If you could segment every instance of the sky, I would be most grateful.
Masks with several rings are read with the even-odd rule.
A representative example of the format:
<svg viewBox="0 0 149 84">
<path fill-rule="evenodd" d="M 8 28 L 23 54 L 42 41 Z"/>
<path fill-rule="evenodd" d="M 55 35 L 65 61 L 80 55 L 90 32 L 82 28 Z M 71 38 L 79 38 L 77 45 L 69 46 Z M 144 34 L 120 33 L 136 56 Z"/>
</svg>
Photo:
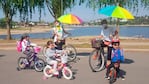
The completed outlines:
<svg viewBox="0 0 149 84">
<path fill-rule="evenodd" d="M 99 18 L 101 16 L 99 15 L 97 10 L 93 11 L 94 10 L 90 8 L 86 8 L 85 4 L 84 4 L 80 6 L 78 5 L 72 8 L 70 12 L 70 10 L 66 10 L 65 14 L 70 13 L 71 13 L 79 17 L 84 21 L 88 21 Z M 53 22 L 54 20 L 54 19 L 50 14 L 47 8 L 45 10 L 45 14 L 43 11 L 42 16 L 42 20 L 48 22 Z M 38 21 L 39 19 L 39 14 L 37 10 L 34 15 L 33 13 L 33 17 L 32 21 Z M 17 15 L 13 17 L 17 20 L 19 20 L 19 19 L 18 15 Z M 1 13 L 0 15 L 1 17 Z"/>
<path fill-rule="evenodd" d="M 87 5 L 83 4 L 80 6 L 78 5 L 73 8 L 72 9 L 71 11 L 67 10 L 65 14 L 70 13 L 74 14 L 82 19 L 84 22 L 98 19 L 106 18 L 106 16 L 99 14 L 98 15 L 98 11 L 99 9 L 94 10 L 90 8 L 86 8 L 86 6 Z M 43 11 L 42 16 L 42 21 L 49 22 L 53 22 L 54 20 L 54 19 L 50 14 L 47 8 L 45 10 L 45 14 Z M 29 21 L 39 21 L 39 14 L 37 10 L 33 15 L 33 16 L 32 20 Z M 140 15 L 144 15 L 149 14 L 147 10 L 146 13 L 144 10 L 140 8 L 140 10 L 138 14 L 138 15 L 142 16 Z M 18 14 L 14 16 L 13 19 L 15 21 L 19 21 L 19 15 Z M 0 18 L 3 18 L 4 16 L 3 12 L 2 11 L 1 9 L 0 12 Z M 131 14 L 135 15 L 137 14 L 133 13 Z"/>
</svg>

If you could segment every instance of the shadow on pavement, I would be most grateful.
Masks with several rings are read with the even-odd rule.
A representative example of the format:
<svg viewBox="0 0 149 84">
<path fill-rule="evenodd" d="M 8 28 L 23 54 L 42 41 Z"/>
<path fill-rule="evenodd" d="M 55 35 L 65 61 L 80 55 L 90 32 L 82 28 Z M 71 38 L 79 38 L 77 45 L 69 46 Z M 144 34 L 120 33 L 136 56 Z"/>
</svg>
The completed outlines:
<svg viewBox="0 0 149 84">
<path fill-rule="evenodd" d="M 0 57 L 4 57 L 6 55 L 0 55 Z"/>
<path fill-rule="evenodd" d="M 126 71 L 125 71 L 122 69 L 120 69 L 121 76 L 124 76 L 122 77 L 126 76 Z"/>
<path fill-rule="evenodd" d="M 130 64 L 135 62 L 131 59 L 125 58 L 125 61 L 121 64 Z"/>
<path fill-rule="evenodd" d="M 77 53 L 77 56 L 89 56 L 91 54 L 87 52 L 80 52 L 82 53 Z"/>
</svg>

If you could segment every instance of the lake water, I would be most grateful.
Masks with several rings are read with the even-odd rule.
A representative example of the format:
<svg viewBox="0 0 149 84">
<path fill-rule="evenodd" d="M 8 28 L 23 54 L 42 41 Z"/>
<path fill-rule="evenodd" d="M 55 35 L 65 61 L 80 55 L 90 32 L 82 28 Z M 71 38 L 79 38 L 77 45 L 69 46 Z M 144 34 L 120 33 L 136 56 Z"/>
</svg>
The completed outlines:
<svg viewBox="0 0 149 84">
<path fill-rule="evenodd" d="M 149 26 L 120 26 L 120 34 L 119 32 L 120 37 L 138 37 L 149 38 Z M 67 31 L 70 32 L 72 34 L 71 37 L 84 36 L 96 36 L 100 34 L 101 28 L 99 27 L 71 27 L 71 29 Z M 28 34 L 30 35 L 30 38 L 50 38 L 52 36 L 52 32 L 50 30 L 49 32 L 39 33 L 32 33 Z M 13 34 L 12 37 L 13 39 L 17 39 L 21 37 L 21 35 L 19 34 Z M 6 37 L 6 35 L 0 35 L 0 39 L 5 39 Z"/>
</svg>

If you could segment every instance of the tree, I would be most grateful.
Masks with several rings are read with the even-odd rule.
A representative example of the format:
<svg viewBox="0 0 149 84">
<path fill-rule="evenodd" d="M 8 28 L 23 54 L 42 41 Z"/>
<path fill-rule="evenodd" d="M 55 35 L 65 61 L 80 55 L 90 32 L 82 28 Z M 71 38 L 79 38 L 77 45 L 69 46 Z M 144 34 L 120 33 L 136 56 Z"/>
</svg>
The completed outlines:
<svg viewBox="0 0 149 84">
<path fill-rule="evenodd" d="M 32 20 L 32 14 L 35 12 L 35 8 L 38 8 L 39 14 L 40 15 L 39 20 L 41 20 L 41 13 L 43 8 L 44 10 L 45 4 L 45 0 L 17 0 L 20 2 L 17 3 L 17 7 L 20 14 L 20 19 L 21 21 L 25 21 L 28 22 L 28 19 L 31 18 Z"/>
<path fill-rule="evenodd" d="M 6 24 L 7 32 L 8 36 L 7 34 L 7 39 L 11 39 L 10 32 L 11 25 L 12 17 L 16 12 L 15 13 L 16 9 L 16 6 L 12 3 L 14 3 L 14 0 L 1 0 L 0 3 L 0 5 L 5 15 Z"/>
<path fill-rule="evenodd" d="M 70 9 L 75 6 L 78 1 L 78 0 L 46 0 L 46 5 L 50 13 L 54 18 L 55 19 L 56 19 L 62 15 L 63 15 L 66 9 Z M 79 3 L 79 4 L 84 3 L 84 0 L 79 0 Z"/>
<path fill-rule="evenodd" d="M 34 10 L 35 12 L 35 7 L 39 7 L 40 12 L 41 10 L 40 8 L 44 7 L 44 0 L 0 0 L 0 8 L 2 9 L 5 16 L 6 23 L 7 33 L 7 40 L 10 40 L 11 38 L 11 34 L 10 30 L 12 27 L 11 23 L 12 21 L 13 16 L 17 13 L 17 10 L 20 14 L 20 19 L 21 17 L 24 21 L 25 19 L 27 20 L 30 15 L 30 18 L 32 18 L 32 14 Z"/>
<path fill-rule="evenodd" d="M 149 0 L 87 0 L 87 6 L 88 6 L 92 8 L 99 8 L 104 7 L 108 5 L 117 5 L 128 8 L 131 10 L 138 11 L 140 7 L 140 5 L 144 7 L 145 8 L 149 8 Z"/>
<path fill-rule="evenodd" d="M 134 12 L 138 12 L 140 8 L 140 7 L 145 9 L 145 8 L 149 9 L 149 0 L 87 0 L 87 6 L 94 9 L 98 8 L 99 9 L 108 5 L 119 5 L 119 6 L 127 8 Z M 116 25 L 117 23 L 117 29 L 119 32 L 119 26 L 118 28 L 119 20 L 118 18 Z"/>
<path fill-rule="evenodd" d="M 6 24 L 4 23 L 6 23 L 5 18 L 0 18 L 0 27 L 2 28 L 6 28 Z"/>
</svg>

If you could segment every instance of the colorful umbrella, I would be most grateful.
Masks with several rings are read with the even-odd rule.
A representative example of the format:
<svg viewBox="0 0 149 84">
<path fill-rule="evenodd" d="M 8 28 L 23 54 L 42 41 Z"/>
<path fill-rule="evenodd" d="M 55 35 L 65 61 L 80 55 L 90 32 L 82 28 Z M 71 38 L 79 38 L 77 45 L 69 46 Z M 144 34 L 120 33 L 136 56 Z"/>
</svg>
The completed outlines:
<svg viewBox="0 0 149 84">
<path fill-rule="evenodd" d="M 109 6 L 101 9 L 99 9 L 98 13 L 101 14 L 107 15 L 107 16 L 119 18 L 126 19 L 134 19 L 134 16 L 126 9 L 119 6 Z"/>
<path fill-rule="evenodd" d="M 102 14 L 112 17 L 118 18 L 117 21 L 116 28 L 119 33 L 119 18 L 124 19 L 134 19 L 134 16 L 126 9 L 119 6 L 107 6 L 107 7 L 100 9 L 99 9 L 98 13 L 101 14 Z"/>
<path fill-rule="evenodd" d="M 66 24 L 82 24 L 83 21 L 77 16 L 73 14 L 65 14 L 67 15 L 63 15 L 58 18 L 58 22 L 59 21 Z"/>
</svg>

